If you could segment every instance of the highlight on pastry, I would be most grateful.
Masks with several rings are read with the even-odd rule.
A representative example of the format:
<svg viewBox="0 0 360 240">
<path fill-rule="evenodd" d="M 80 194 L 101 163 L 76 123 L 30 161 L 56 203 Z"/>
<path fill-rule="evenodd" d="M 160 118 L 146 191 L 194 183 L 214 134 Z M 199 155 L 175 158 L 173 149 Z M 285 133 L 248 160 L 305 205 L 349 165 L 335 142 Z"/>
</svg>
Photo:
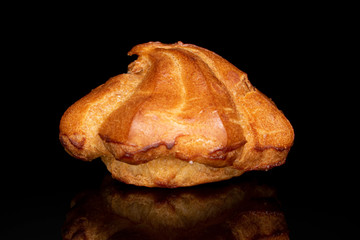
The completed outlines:
<svg viewBox="0 0 360 240">
<path fill-rule="evenodd" d="M 244 178 L 196 186 L 189 188 L 166 189 L 158 188 L 147 188 L 123 184 L 107 176 L 100 188 L 78 194 L 71 202 L 71 208 L 67 214 L 62 230 L 63 240 L 80 239 L 157 239 L 210 239 L 289 239 L 289 233 L 286 220 L 276 195 L 276 190 L 268 185 Z"/>
<path fill-rule="evenodd" d="M 138 55 L 138 59 L 130 64 L 127 73 L 113 77 L 70 106 L 64 114 L 60 123 L 60 141 L 69 154 L 84 161 L 90 161 L 100 157 L 114 178 L 126 183 L 150 187 L 165 187 L 170 188 L 194 185 L 228 179 L 252 170 L 266 170 L 284 163 L 294 139 L 294 131 L 289 121 L 271 100 L 251 85 L 246 74 L 218 55 L 206 49 L 190 44 L 177 43 L 173 44 L 165 44 L 158 42 L 151 42 L 135 46 L 129 53 Z"/>
</svg>

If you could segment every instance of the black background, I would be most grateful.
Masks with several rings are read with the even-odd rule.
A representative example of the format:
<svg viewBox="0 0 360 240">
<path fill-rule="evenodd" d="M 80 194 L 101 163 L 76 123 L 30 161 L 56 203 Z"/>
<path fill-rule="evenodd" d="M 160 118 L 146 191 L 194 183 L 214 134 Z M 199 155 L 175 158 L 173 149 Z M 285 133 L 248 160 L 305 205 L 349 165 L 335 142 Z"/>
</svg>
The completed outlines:
<svg viewBox="0 0 360 240">
<path fill-rule="evenodd" d="M 4 127 L 4 137 L 7 142 L 3 158 L 3 178 L 4 202 L 2 216 L 6 223 L 4 233 L 7 239 L 60 239 L 60 231 L 72 197 L 80 191 L 98 186 L 107 171 L 99 159 L 89 163 L 74 159 L 64 151 L 58 139 L 58 127 L 61 116 L 70 105 L 112 76 L 127 72 L 127 67 L 136 57 L 128 57 L 127 52 L 137 44 L 151 41 L 192 43 L 215 52 L 248 74 L 251 83 L 274 101 L 293 125 L 295 132 L 295 142 L 284 165 L 265 172 L 246 173 L 270 182 L 277 187 L 290 230 L 290 239 L 315 239 L 349 235 L 357 227 L 351 217 L 356 216 L 355 157 L 349 154 L 353 149 L 346 134 L 351 133 L 350 113 L 340 101 L 351 86 L 344 76 L 342 52 L 346 51 L 346 43 L 337 41 L 336 35 L 332 29 L 333 24 L 322 21 L 306 22 L 297 17 L 293 19 L 283 18 L 270 22 L 265 19 L 251 28 L 244 23 L 234 26 L 212 25 L 205 30 L 202 26 L 210 26 L 200 23 L 194 27 L 195 34 L 185 34 L 175 27 L 171 29 L 153 22 L 129 23 L 119 23 L 112 27 L 90 23 L 55 20 L 47 24 L 45 18 L 22 22 L 21 27 L 15 29 L 6 47 L 10 53 L 7 79 L 11 86 L 3 89 L 3 97 L 8 91 L 12 99 L 6 98 L 3 102 L 8 122 Z M 133 35 L 130 29 L 142 34 Z"/>
</svg>

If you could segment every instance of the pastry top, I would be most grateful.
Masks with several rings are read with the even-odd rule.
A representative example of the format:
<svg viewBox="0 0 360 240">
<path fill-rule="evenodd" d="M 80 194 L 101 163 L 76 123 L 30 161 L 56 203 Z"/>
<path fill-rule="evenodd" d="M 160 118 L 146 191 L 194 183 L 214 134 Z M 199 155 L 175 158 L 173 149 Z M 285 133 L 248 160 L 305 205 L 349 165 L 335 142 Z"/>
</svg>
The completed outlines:
<svg viewBox="0 0 360 240">
<path fill-rule="evenodd" d="M 273 102 L 251 85 L 246 74 L 218 55 L 206 49 L 193 45 L 179 42 L 174 44 L 163 44 L 159 42 L 150 42 L 136 46 L 128 53 L 139 55 L 138 59 L 129 65 L 128 73 L 115 76 L 72 105 L 63 115 L 60 125 L 60 139 L 66 150 L 75 157 L 85 160 L 91 160 L 98 157 L 111 155 L 118 160 L 131 164 L 140 164 L 159 158 L 168 157 L 201 163 L 215 167 L 232 166 L 243 169 L 264 169 L 281 164 L 286 159 L 273 156 L 278 152 L 288 151 L 293 143 L 294 133 L 290 123 Z M 250 159 L 256 159 L 255 155 L 263 151 L 272 152 L 269 162 L 252 161 L 249 166 L 246 162 Z"/>
</svg>

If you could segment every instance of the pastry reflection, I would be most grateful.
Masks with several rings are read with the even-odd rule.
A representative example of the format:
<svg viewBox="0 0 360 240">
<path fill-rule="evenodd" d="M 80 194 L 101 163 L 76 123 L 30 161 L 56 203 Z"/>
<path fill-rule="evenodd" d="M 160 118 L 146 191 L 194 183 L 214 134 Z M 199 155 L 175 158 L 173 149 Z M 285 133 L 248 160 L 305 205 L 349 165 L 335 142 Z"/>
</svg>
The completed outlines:
<svg viewBox="0 0 360 240">
<path fill-rule="evenodd" d="M 81 193 L 73 199 L 62 230 L 63 239 L 94 239 L 98 240 L 133 239 L 264 239 L 288 239 L 288 231 L 284 215 L 280 210 L 274 189 L 266 185 L 259 184 L 252 180 L 239 179 L 218 183 L 214 183 L 188 188 L 167 189 L 145 188 L 120 183 L 107 176 L 104 180 L 100 189 Z"/>
</svg>

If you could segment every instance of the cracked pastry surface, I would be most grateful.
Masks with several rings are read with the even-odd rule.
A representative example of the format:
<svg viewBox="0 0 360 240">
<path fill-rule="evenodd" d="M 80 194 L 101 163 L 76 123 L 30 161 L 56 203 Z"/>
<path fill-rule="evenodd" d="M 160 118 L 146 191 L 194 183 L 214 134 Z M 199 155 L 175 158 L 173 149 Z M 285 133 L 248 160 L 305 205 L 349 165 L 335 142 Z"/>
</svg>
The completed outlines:
<svg viewBox="0 0 360 240">
<path fill-rule="evenodd" d="M 251 85 L 246 74 L 218 55 L 206 49 L 193 45 L 179 42 L 174 44 L 163 44 L 156 41 L 135 46 L 129 53 L 139 55 L 138 59 L 129 65 L 128 73 L 115 76 L 72 105 L 64 114 L 60 123 L 60 140 L 67 151 L 74 157 L 88 161 L 101 157 L 114 178 L 133 184 L 154 187 L 170 187 L 189 186 L 207 182 L 218 181 L 240 175 L 244 172 L 252 170 L 263 170 L 283 164 L 293 142 L 294 134 L 291 124 L 273 102 Z"/>
</svg>

